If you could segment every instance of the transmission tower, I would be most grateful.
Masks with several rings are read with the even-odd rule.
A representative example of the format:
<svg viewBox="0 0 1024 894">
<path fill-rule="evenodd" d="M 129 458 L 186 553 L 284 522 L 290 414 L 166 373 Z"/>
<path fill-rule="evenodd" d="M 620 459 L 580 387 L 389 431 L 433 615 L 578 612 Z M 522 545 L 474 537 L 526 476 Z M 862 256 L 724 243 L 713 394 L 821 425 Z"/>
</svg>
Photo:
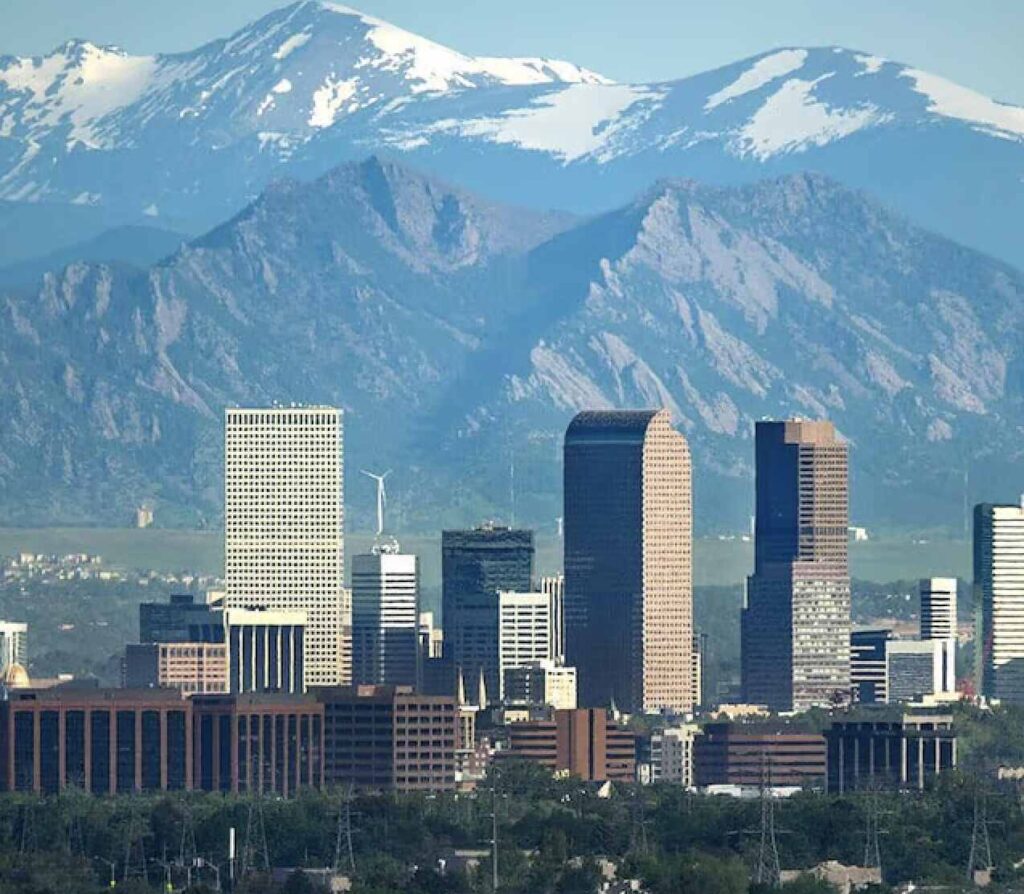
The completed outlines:
<svg viewBox="0 0 1024 894">
<path fill-rule="evenodd" d="M 876 793 L 871 791 L 867 794 L 866 807 L 866 817 L 865 844 L 863 864 L 864 868 L 877 868 L 881 873 L 879 810 Z"/>
<path fill-rule="evenodd" d="M 977 788 L 974 797 L 974 813 L 971 844 L 966 876 L 969 883 L 974 883 L 977 872 L 987 873 L 991 871 L 993 864 L 988 828 L 987 811 L 987 800 Z"/>
<path fill-rule="evenodd" d="M 353 789 L 351 783 L 344 797 L 339 810 L 333 865 L 333 869 L 336 873 L 340 870 L 344 852 L 347 856 L 347 861 L 350 872 L 355 872 L 355 864 L 353 842 L 352 807 Z"/>
<path fill-rule="evenodd" d="M 126 881 L 133 875 L 143 878 L 148 882 L 147 861 L 145 849 L 146 824 L 139 814 L 133 809 L 128 818 L 125 828 L 125 854 L 122 879 Z"/>
<path fill-rule="evenodd" d="M 184 872 L 186 877 L 186 884 L 188 888 L 192 887 L 193 870 L 196 866 L 198 857 L 192 808 L 189 804 L 183 803 L 182 807 L 183 811 L 182 824 L 178 858 L 176 864 L 180 871 Z"/>
<path fill-rule="evenodd" d="M 771 777 L 770 764 L 766 755 L 762 755 L 762 768 L 760 792 L 761 819 L 759 848 L 755 879 L 758 884 L 779 888 L 781 875 L 780 861 L 777 843 L 775 819 L 775 804 L 771 789 Z"/>
<path fill-rule="evenodd" d="M 37 841 L 34 818 L 35 810 L 34 802 L 27 802 L 22 804 L 20 811 L 20 834 L 19 853 L 23 854 L 37 850 Z"/>
<path fill-rule="evenodd" d="M 261 871 L 268 872 L 270 868 L 269 852 L 267 843 L 262 798 L 257 794 L 250 802 L 248 812 L 245 839 L 243 846 L 241 868 L 241 874 L 243 878 L 254 872 Z"/>
</svg>

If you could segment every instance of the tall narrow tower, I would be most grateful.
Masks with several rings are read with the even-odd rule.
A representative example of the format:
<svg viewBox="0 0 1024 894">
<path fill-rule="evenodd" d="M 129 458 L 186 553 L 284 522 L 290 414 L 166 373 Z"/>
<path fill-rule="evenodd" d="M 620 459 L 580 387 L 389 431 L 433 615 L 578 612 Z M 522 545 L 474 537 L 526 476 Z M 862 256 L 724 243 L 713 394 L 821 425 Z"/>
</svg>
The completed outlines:
<svg viewBox="0 0 1024 894">
<path fill-rule="evenodd" d="M 937 641 L 941 643 L 941 692 L 953 692 L 956 688 L 956 671 L 955 667 L 957 639 L 957 578 L 923 578 L 919 582 L 920 608 L 920 640 L 925 641 Z"/>
<path fill-rule="evenodd" d="M 564 447 L 564 514 L 566 663 L 578 669 L 580 705 L 588 708 L 614 704 L 630 713 L 668 708 L 686 712 L 693 707 L 692 664 L 692 532 L 691 457 L 686 439 L 673 428 L 667 410 L 582 412 L 576 416 L 567 429 Z"/>
<path fill-rule="evenodd" d="M 417 685 L 419 681 L 419 644 L 418 633 L 419 615 L 418 556 L 402 553 L 398 541 L 385 534 L 384 511 L 386 500 L 385 480 L 388 476 L 362 472 L 377 483 L 377 527 L 375 541 L 369 553 L 354 556 L 352 560 L 353 646 L 353 682 L 357 684 L 400 685 Z"/>
<path fill-rule="evenodd" d="M 471 530 L 450 530 L 442 532 L 442 599 L 443 603 L 444 657 L 473 686 L 481 679 L 490 697 L 497 698 L 500 691 L 499 670 L 499 591 L 530 592 L 533 575 L 534 536 L 532 531 L 486 524 Z"/>
<path fill-rule="evenodd" d="M 760 421 L 756 427 L 756 514 L 754 574 L 748 578 L 746 603 L 742 615 L 742 681 L 745 700 L 777 710 L 801 710 L 847 697 L 850 691 L 850 581 L 848 567 L 848 449 L 829 421 Z"/>
<path fill-rule="evenodd" d="M 1024 703 L 1024 497 L 1019 505 L 980 504 L 974 508 L 974 592 L 976 625 L 976 659 L 981 694 L 989 698 L 1015 703 Z"/>
<path fill-rule="evenodd" d="M 335 408 L 319 406 L 226 409 L 225 423 L 225 514 L 226 608 L 257 607 L 304 610 L 307 615 L 304 671 L 306 685 L 342 685 L 351 680 L 351 608 L 343 583 L 343 441 L 342 412 Z"/>
</svg>

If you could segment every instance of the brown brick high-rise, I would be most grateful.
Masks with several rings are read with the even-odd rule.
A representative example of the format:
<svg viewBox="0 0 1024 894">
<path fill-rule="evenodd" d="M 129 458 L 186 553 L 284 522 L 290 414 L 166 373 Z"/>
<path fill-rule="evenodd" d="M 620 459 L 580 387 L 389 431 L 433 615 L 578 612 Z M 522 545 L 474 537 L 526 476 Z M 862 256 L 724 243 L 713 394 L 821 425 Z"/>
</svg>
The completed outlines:
<svg viewBox="0 0 1024 894">
<path fill-rule="evenodd" d="M 847 697 L 850 691 L 850 580 L 848 566 L 848 449 L 829 422 L 793 420 L 756 423 L 756 504 L 755 571 L 749 578 L 742 622 L 742 677 L 744 700 L 779 710 L 801 710 Z"/>
</svg>

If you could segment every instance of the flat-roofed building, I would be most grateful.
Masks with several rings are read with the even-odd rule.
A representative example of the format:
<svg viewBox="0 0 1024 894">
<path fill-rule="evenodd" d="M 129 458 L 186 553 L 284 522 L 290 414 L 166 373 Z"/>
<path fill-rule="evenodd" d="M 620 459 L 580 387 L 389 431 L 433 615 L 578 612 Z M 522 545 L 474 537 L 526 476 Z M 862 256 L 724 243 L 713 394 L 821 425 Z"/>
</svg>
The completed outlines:
<svg viewBox="0 0 1024 894">
<path fill-rule="evenodd" d="M 756 515 L 754 572 L 748 579 L 741 628 L 741 667 L 743 698 L 747 703 L 764 704 L 777 711 L 802 710 L 850 698 L 850 580 L 848 562 L 848 444 L 839 438 L 830 421 L 785 420 L 756 423 Z"/>
<path fill-rule="evenodd" d="M 225 609 L 262 607 L 275 610 L 304 611 L 307 616 L 304 669 L 306 685 L 344 685 L 351 681 L 351 606 L 349 592 L 344 588 L 343 415 L 340 409 L 324 406 L 279 406 L 264 408 L 228 408 L 225 413 Z"/>
<path fill-rule="evenodd" d="M 572 709 L 577 707 L 577 674 L 575 668 L 564 666 L 550 660 L 543 660 L 523 666 L 505 669 L 504 678 L 505 687 L 504 702 L 510 705 L 548 705 L 557 709 Z"/>
<path fill-rule="evenodd" d="M 636 778 L 636 737 L 634 733 L 610 719 L 606 709 L 553 710 L 550 720 L 534 720 L 511 724 L 508 728 L 508 747 L 496 753 L 495 760 L 519 758 L 534 761 L 556 773 L 566 773 L 587 781 L 607 781 L 634 782 Z"/>
<path fill-rule="evenodd" d="M 888 645 L 893 639 L 893 631 L 888 628 L 866 628 L 852 631 L 850 644 L 851 686 L 854 701 L 865 704 L 884 703 L 887 699 L 887 669 L 886 658 Z"/>
<path fill-rule="evenodd" d="M 397 541 L 379 536 L 370 553 L 354 556 L 352 562 L 353 648 L 353 684 L 416 686 L 419 679 L 419 571 L 418 556 L 411 554 L 403 554 Z"/>
<path fill-rule="evenodd" d="M 651 737 L 651 783 L 676 783 L 686 788 L 694 787 L 694 744 L 701 728 L 695 724 L 685 724 L 677 727 L 670 727 L 654 732 Z"/>
<path fill-rule="evenodd" d="M 0 674 L 6 673 L 7 669 L 13 665 L 27 667 L 28 663 L 27 643 L 28 631 L 28 624 L 21 622 L 14 622 L 0 621 Z"/>
<path fill-rule="evenodd" d="M 799 730 L 784 724 L 760 723 L 712 723 L 705 726 L 694 742 L 694 784 L 699 787 L 720 785 L 786 787 L 824 788 L 826 779 L 826 752 L 825 739 L 821 734 Z"/>
<path fill-rule="evenodd" d="M 305 788 L 322 789 L 324 785 L 324 706 L 310 696 L 260 692 L 217 696 L 197 696 L 192 699 L 194 710 L 193 726 L 194 788 L 202 790 L 292 797 Z"/>
<path fill-rule="evenodd" d="M 367 790 L 408 792 L 421 791 L 450 791 L 456 788 L 456 750 L 460 741 L 458 705 L 454 696 L 429 696 L 417 694 L 410 686 L 355 686 L 317 689 L 314 693 L 325 709 L 325 775 L 328 786 L 352 785 Z"/>
<path fill-rule="evenodd" d="M 263 692 L 301 693 L 305 690 L 307 613 L 300 609 L 274 609 L 258 606 L 226 608 L 223 612 L 223 621 L 228 652 L 228 690 L 234 693 Z"/>
<path fill-rule="evenodd" d="M 881 707 L 856 709 L 848 715 L 835 719 L 825 734 L 828 751 L 828 792 L 841 794 L 850 791 L 883 789 L 898 790 L 922 790 L 938 776 L 957 766 L 957 740 L 952 715 L 943 710 L 889 708 Z"/>
<path fill-rule="evenodd" d="M 0 704 L 0 788 L 6 791 L 22 791 L 52 794 L 72 786 L 94 794 L 128 794 L 136 792 L 186 790 L 192 788 L 192 703 L 173 690 L 100 689 L 95 687 L 67 684 L 45 689 L 13 689 Z"/>
<path fill-rule="evenodd" d="M 948 693 L 953 690 L 946 689 L 948 661 L 948 640 L 892 640 L 887 644 L 886 659 L 886 679 L 887 701 L 891 704 L 915 701 L 938 694 Z"/>
<path fill-rule="evenodd" d="M 130 644 L 125 649 L 124 684 L 126 688 L 175 688 L 185 695 L 223 693 L 228 692 L 228 670 L 227 647 L 224 643 L 206 642 L 175 642 Z"/>
<path fill-rule="evenodd" d="M 573 418 L 566 431 L 564 443 L 564 521 L 566 664 L 578 668 L 580 704 L 591 707 L 616 705 L 630 714 L 667 709 L 689 713 L 694 705 L 692 650 L 692 470 L 689 446 L 684 436 L 673 428 L 670 412 L 663 410 L 582 412 Z"/>
<path fill-rule="evenodd" d="M 552 601 L 549 595 L 541 592 L 527 593 L 501 591 L 498 595 L 499 610 L 498 627 L 500 701 L 505 698 L 506 674 L 514 669 L 554 659 L 554 619 L 552 615 Z"/>
<path fill-rule="evenodd" d="M 223 624 L 219 609 L 207 603 L 196 602 L 192 594 L 173 594 L 167 602 L 140 603 L 139 608 L 139 643 L 206 642 L 223 643 Z"/>
<path fill-rule="evenodd" d="M 491 699 L 497 700 L 500 692 L 498 597 L 500 591 L 529 592 L 533 576 L 534 536 L 533 531 L 514 529 L 489 523 L 470 530 L 447 530 L 442 533 L 442 588 L 444 640 L 444 655 L 451 663 L 453 682 L 458 672 L 475 683 L 482 670 L 486 692 Z"/>
</svg>

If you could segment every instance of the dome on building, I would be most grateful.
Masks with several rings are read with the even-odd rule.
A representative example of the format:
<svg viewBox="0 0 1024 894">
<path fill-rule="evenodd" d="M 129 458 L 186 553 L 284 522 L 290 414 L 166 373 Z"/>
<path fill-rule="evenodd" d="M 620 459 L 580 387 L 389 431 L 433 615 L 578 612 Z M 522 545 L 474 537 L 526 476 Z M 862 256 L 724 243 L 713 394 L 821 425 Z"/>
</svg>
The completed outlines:
<svg viewBox="0 0 1024 894">
<path fill-rule="evenodd" d="M 27 671 L 21 664 L 14 662 L 8 666 L 4 676 L 4 682 L 7 687 L 12 688 L 25 688 L 31 685 L 29 676 Z"/>
</svg>

